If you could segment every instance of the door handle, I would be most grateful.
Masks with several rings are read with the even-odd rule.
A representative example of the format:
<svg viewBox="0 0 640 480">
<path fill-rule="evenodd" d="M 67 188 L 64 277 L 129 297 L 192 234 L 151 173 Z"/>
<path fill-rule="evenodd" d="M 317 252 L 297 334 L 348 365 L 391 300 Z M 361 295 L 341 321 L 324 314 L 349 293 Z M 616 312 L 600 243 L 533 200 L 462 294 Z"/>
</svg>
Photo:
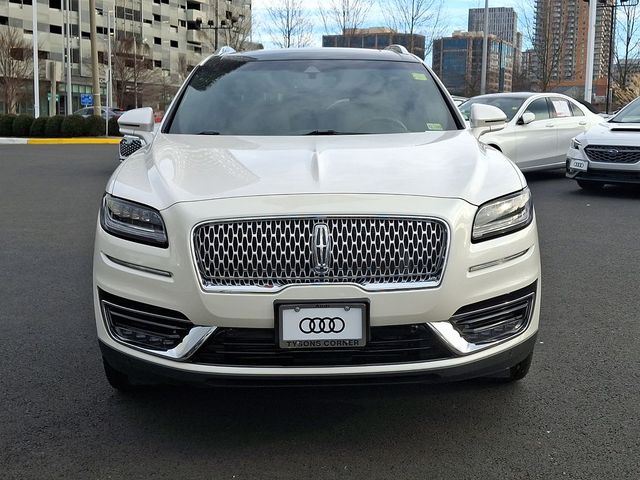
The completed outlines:
<svg viewBox="0 0 640 480">
<path fill-rule="evenodd" d="M 587 125 L 587 122 L 585 121 L 581 121 L 580 120 L 579 125 L 583 126 Z"/>
<path fill-rule="evenodd" d="M 545 127 L 550 128 L 554 127 L 556 125 L 552 124 L 546 124 Z"/>
</svg>

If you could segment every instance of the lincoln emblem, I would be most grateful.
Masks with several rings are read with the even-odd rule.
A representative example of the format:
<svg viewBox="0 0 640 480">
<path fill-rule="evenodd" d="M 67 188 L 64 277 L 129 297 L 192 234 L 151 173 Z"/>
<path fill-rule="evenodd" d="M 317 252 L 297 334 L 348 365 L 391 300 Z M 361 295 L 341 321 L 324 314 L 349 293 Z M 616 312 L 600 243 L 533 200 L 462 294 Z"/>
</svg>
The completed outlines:
<svg viewBox="0 0 640 480">
<path fill-rule="evenodd" d="M 316 224 L 313 229 L 312 241 L 313 263 L 313 268 L 316 274 L 326 274 L 329 270 L 331 259 L 331 238 L 329 234 L 329 229 L 328 225 L 320 223 L 322 224 Z"/>
</svg>

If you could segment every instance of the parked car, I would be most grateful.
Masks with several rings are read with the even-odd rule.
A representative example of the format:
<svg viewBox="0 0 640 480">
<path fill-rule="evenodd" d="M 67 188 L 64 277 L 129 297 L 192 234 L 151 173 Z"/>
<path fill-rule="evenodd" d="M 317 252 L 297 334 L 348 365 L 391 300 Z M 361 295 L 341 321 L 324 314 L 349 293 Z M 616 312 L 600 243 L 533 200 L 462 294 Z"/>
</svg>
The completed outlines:
<svg viewBox="0 0 640 480">
<path fill-rule="evenodd" d="M 468 100 L 468 98 L 454 95 L 452 97 L 454 104 L 458 107 Z"/>
<path fill-rule="evenodd" d="M 143 138 L 145 145 L 122 162 L 107 184 L 96 233 L 93 279 L 96 324 L 107 378 L 115 388 L 127 390 L 141 383 L 174 382 L 263 384 L 268 383 L 335 383 L 449 380 L 497 374 L 510 381 L 524 378 L 531 363 L 539 320 L 541 287 L 538 238 L 531 194 L 522 173 L 500 152 L 481 146 L 474 136 L 504 126 L 505 113 L 489 105 L 472 106 L 470 131 L 439 80 L 423 62 L 400 46 L 385 50 L 343 49 L 270 50 L 213 55 L 195 67 L 164 118 L 160 131 L 154 133 L 154 115 L 150 107 L 126 112 L 119 120 L 122 133 Z"/>
<path fill-rule="evenodd" d="M 603 119 L 578 102 L 564 95 L 552 93 L 501 93 L 474 97 L 459 107 L 467 119 L 472 105 L 481 103 L 498 107 L 506 114 L 508 122 L 506 128 L 496 132 L 487 133 L 480 138 L 482 142 L 501 151 L 523 171 L 563 168 L 566 160 L 566 151 L 573 137 L 603 121 Z"/>
<path fill-rule="evenodd" d="M 108 113 L 108 118 L 118 118 L 125 112 L 122 109 L 114 108 L 101 107 L 99 114 L 96 108 L 92 107 L 86 107 L 81 109 L 74 112 L 74 115 L 80 115 L 86 118 L 91 116 L 98 115 L 103 118 L 107 117 L 107 111 Z"/>
<path fill-rule="evenodd" d="M 640 183 L 640 97 L 622 109 L 612 118 L 593 127 L 586 132 L 574 137 L 568 150 L 566 165 L 566 173 L 568 177 L 576 180 L 580 187 L 589 190 L 599 190 L 606 184 L 617 184 Z"/>
</svg>

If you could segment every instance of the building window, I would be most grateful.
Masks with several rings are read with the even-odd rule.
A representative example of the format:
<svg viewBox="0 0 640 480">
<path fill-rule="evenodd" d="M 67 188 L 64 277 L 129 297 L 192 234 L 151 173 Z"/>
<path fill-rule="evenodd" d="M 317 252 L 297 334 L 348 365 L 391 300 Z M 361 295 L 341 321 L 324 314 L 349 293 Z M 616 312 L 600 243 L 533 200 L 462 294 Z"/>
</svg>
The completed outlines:
<svg viewBox="0 0 640 480">
<path fill-rule="evenodd" d="M 153 63 L 155 68 L 162 68 L 162 61 L 160 60 L 154 60 Z"/>
<path fill-rule="evenodd" d="M 171 40 L 170 42 L 170 46 L 174 48 L 178 48 L 178 41 L 175 40 Z"/>
<path fill-rule="evenodd" d="M 49 0 L 49 7 L 53 9 L 58 9 L 59 11 L 62 7 L 61 2 L 61 0 Z"/>
<path fill-rule="evenodd" d="M 153 14 L 153 20 L 156 22 L 161 22 L 161 18 L 160 14 Z"/>
<path fill-rule="evenodd" d="M 154 37 L 154 44 L 157 45 L 161 45 L 162 43 L 162 41 L 160 37 Z"/>
<path fill-rule="evenodd" d="M 55 34 L 62 34 L 62 27 L 59 25 L 50 25 L 49 28 L 50 33 Z"/>
<path fill-rule="evenodd" d="M 8 25 L 8 17 L 4 16 L 0 16 L 0 25 Z"/>
</svg>

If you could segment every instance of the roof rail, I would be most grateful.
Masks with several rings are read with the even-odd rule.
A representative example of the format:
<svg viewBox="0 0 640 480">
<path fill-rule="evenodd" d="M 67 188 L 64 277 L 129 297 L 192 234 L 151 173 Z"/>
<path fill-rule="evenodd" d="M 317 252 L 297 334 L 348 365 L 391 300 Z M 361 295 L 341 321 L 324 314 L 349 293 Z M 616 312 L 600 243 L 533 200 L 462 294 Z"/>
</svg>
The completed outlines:
<svg viewBox="0 0 640 480">
<path fill-rule="evenodd" d="M 407 54 L 411 53 L 407 50 L 407 48 L 401 45 L 397 44 L 393 44 L 384 48 L 384 50 L 387 50 L 392 51 L 399 54 Z"/>
<path fill-rule="evenodd" d="M 236 53 L 236 50 L 233 48 L 229 46 L 223 46 L 218 49 L 218 51 L 214 54 L 218 56 L 219 56 Z"/>
</svg>

